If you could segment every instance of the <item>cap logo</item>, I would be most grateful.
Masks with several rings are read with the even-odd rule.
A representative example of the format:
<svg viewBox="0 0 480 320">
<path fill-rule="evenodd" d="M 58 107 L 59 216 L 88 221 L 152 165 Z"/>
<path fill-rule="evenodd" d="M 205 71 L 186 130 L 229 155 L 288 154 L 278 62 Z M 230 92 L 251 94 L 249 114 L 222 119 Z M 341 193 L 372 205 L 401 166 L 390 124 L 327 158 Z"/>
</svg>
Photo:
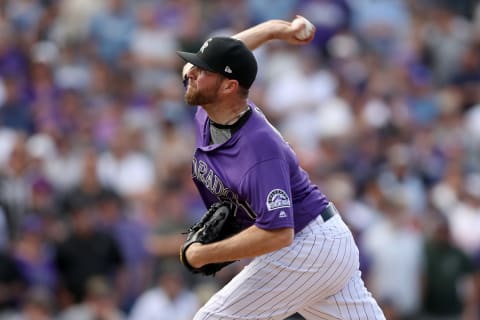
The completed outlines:
<svg viewBox="0 0 480 320">
<path fill-rule="evenodd" d="M 209 43 L 212 39 L 213 38 L 210 38 L 204 42 L 199 51 L 202 53 L 204 53 L 204 50 L 208 47 Z"/>
<path fill-rule="evenodd" d="M 231 68 L 228 66 L 226 66 L 224 72 L 229 73 L 231 74 L 232 72 Z"/>
</svg>

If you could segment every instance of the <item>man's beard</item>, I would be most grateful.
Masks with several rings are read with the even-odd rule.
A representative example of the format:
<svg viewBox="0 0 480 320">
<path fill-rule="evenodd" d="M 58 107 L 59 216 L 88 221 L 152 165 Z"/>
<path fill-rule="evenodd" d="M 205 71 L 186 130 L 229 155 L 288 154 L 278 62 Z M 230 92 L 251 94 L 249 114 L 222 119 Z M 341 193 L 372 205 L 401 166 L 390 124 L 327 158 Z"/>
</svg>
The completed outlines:
<svg viewBox="0 0 480 320">
<path fill-rule="evenodd" d="M 195 106 L 199 105 L 204 106 L 202 105 L 210 104 L 216 101 L 217 95 L 217 93 L 219 88 L 217 85 L 217 87 L 210 90 L 198 91 L 196 88 L 188 87 L 186 92 L 184 96 L 184 99 L 187 104 Z"/>
</svg>

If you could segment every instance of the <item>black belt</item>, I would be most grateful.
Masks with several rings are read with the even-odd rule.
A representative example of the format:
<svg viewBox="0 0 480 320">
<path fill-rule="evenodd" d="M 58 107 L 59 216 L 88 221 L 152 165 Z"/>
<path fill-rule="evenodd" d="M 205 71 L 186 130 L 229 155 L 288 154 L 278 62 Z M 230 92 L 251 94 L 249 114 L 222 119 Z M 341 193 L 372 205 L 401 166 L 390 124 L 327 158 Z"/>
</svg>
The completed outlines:
<svg viewBox="0 0 480 320">
<path fill-rule="evenodd" d="M 329 203 L 320 213 L 320 215 L 325 223 L 327 221 L 331 218 L 338 212 L 336 208 L 333 203 Z"/>
</svg>

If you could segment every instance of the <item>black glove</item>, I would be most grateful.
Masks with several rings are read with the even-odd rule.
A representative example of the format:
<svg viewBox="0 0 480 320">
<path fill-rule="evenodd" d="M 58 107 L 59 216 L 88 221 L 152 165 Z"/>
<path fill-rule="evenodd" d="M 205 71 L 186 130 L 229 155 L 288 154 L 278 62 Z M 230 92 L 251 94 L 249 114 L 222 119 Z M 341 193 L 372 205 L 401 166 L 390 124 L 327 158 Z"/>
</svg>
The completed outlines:
<svg viewBox="0 0 480 320">
<path fill-rule="evenodd" d="M 180 259 L 183 265 L 190 271 L 194 273 L 201 273 L 205 275 L 213 275 L 224 267 L 236 261 L 230 261 L 218 263 L 213 263 L 205 265 L 199 268 L 195 268 L 190 265 L 186 257 L 186 252 L 190 245 L 197 242 L 204 244 L 210 243 L 222 240 L 235 234 L 240 231 L 240 227 L 235 218 L 236 207 L 232 202 L 222 201 L 213 204 L 198 222 L 187 230 L 187 239 L 180 249 Z"/>
</svg>

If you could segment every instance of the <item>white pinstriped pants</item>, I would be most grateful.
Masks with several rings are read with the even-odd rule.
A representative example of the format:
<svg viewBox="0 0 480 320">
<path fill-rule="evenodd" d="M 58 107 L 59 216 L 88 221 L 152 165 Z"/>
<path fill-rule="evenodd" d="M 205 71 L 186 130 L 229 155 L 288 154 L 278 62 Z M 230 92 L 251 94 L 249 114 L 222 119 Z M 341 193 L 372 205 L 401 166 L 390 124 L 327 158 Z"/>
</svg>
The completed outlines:
<svg viewBox="0 0 480 320">
<path fill-rule="evenodd" d="M 194 320 L 229 320 L 234 319 L 277 320 L 284 319 L 297 311 L 308 320 L 319 319 L 331 320 L 335 319 L 350 320 L 376 320 L 385 318 L 378 305 L 366 288 L 360 276 L 358 251 L 350 231 L 338 213 L 324 224 L 321 216 L 313 221 L 295 236 L 293 243 L 288 247 L 256 258 L 205 304 L 196 315 Z"/>
</svg>

